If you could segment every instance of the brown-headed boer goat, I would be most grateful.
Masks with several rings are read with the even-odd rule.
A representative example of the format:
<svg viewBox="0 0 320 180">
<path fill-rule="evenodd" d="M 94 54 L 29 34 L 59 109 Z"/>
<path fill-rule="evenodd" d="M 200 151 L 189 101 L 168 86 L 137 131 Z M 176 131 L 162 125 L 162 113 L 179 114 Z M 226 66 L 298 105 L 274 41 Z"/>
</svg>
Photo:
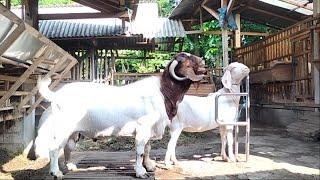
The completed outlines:
<svg viewBox="0 0 320 180">
<path fill-rule="evenodd" d="M 173 59 L 168 64 L 161 76 L 146 78 L 131 84 L 119 87 L 102 84 L 83 82 L 79 82 L 67 84 L 55 92 L 51 91 L 48 87 L 51 81 L 48 79 L 40 80 L 38 84 L 40 94 L 49 101 L 51 102 L 52 111 L 47 119 L 39 129 L 35 144 L 36 150 L 42 147 L 42 142 L 47 141 L 50 160 L 50 170 L 51 174 L 59 178 L 64 177 L 58 166 L 58 156 L 60 149 L 64 148 L 70 136 L 75 132 L 79 132 L 85 136 L 93 138 L 105 136 L 135 136 L 136 156 L 136 161 L 135 165 L 136 177 L 146 178 L 150 175 L 146 172 L 155 170 L 155 163 L 149 158 L 150 146 L 150 139 L 161 139 L 165 129 L 177 112 L 177 107 L 193 82 L 199 82 L 203 77 L 205 71 L 204 66 L 204 61 L 197 56 L 182 52 L 175 55 Z"/>
</svg>

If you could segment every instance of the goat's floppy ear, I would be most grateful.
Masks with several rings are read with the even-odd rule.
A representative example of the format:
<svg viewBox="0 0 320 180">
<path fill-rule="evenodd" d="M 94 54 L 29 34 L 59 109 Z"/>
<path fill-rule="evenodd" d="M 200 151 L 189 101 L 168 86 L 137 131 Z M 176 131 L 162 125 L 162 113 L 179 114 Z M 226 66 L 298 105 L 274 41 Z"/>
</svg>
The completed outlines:
<svg viewBox="0 0 320 180">
<path fill-rule="evenodd" d="M 225 88 L 230 89 L 231 89 L 232 82 L 231 79 L 231 74 L 229 69 L 226 69 L 222 77 L 222 83 Z"/>
</svg>

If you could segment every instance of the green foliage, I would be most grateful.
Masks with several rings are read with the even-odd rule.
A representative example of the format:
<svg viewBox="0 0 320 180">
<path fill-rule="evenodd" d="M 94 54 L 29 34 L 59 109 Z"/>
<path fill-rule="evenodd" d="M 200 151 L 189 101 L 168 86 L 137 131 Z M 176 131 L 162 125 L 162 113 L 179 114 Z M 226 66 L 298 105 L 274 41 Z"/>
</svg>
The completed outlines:
<svg viewBox="0 0 320 180">
<path fill-rule="evenodd" d="M 222 56 L 222 48 L 221 35 L 204 34 L 197 34 L 189 35 L 185 38 L 184 43 L 183 50 L 204 57 L 205 60 L 208 67 L 216 67 L 221 60 Z M 272 33 L 276 32 L 276 30 L 266 26 L 245 21 L 241 21 L 241 31 L 248 32 L 265 32 Z M 220 31 L 221 29 L 217 20 L 206 22 L 200 25 L 193 26 L 193 29 L 197 30 L 201 29 L 205 32 L 212 31 Z M 261 39 L 263 37 L 255 36 L 243 36 L 242 41 L 243 44 L 249 44 Z"/>
<path fill-rule="evenodd" d="M 136 73 L 134 72 L 141 73 L 149 73 L 158 72 L 162 69 L 164 69 L 166 65 L 171 58 L 172 56 L 168 53 L 159 53 L 161 52 L 153 53 L 148 53 L 147 57 L 154 57 L 154 59 L 148 59 L 144 60 L 138 59 L 134 59 L 134 57 L 143 57 L 144 56 L 142 51 L 135 51 L 125 50 L 123 51 L 119 51 L 119 56 L 133 57 L 132 59 L 121 59 L 116 61 L 116 68 L 117 72 L 127 72 Z"/>
<path fill-rule="evenodd" d="M 252 22 L 242 20 L 241 23 L 241 31 L 246 32 L 264 32 L 269 33 L 271 34 L 276 32 L 277 30 L 273 28 L 268 27 L 264 25 L 252 23 Z M 242 41 L 244 45 L 249 44 L 260 40 L 264 37 L 258 36 L 243 36 L 243 37 Z"/>
<path fill-rule="evenodd" d="M 158 0 L 158 3 L 160 11 L 160 16 L 163 17 L 168 17 L 173 9 L 174 8 L 173 3 L 174 5 L 174 1 L 172 0 Z"/>
<path fill-rule="evenodd" d="M 196 34 L 192 35 L 189 35 L 185 38 L 183 50 L 200 56 L 204 58 L 208 67 L 215 67 L 219 56 L 222 54 L 222 50 L 221 37 L 220 35 L 204 34 Z M 209 31 L 213 31 L 220 30 L 219 26 L 218 21 L 214 20 L 212 21 L 203 23 L 203 25 L 202 26 L 198 25 L 193 27 L 193 29 L 201 29 L 205 32 Z"/>
<path fill-rule="evenodd" d="M 51 5 L 55 5 L 70 4 L 74 2 L 71 0 L 39 0 L 39 5 L 43 5 L 46 6 Z M 21 5 L 21 0 L 11 0 L 11 4 L 12 6 L 16 6 Z"/>
</svg>

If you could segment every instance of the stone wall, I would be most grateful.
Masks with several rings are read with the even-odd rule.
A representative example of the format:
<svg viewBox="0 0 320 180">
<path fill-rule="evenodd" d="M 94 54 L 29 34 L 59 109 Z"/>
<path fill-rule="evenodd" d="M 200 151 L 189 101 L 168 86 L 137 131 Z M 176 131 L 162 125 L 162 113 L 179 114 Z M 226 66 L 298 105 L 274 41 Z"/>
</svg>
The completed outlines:
<svg viewBox="0 0 320 180">
<path fill-rule="evenodd" d="M 35 136 L 35 117 L 34 112 L 23 118 L 7 121 L 0 122 L 0 148 L 4 149 L 12 153 L 22 152 L 27 154 L 29 151 L 32 145 L 33 140 Z"/>
<path fill-rule="evenodd" d="M 285 128 L 290 134 L 298 137 L 307 138 L 311 138 L 313 139 L 318 138 L 320 129 L 320 112 L 316 112 L 313 108 L 286 108 L 278 106 L 252 106 L 250 113 L 251 121 L 255 121 L 259 123 L 267 124 L 272 126 L 281 127 Z"/>
</svg>

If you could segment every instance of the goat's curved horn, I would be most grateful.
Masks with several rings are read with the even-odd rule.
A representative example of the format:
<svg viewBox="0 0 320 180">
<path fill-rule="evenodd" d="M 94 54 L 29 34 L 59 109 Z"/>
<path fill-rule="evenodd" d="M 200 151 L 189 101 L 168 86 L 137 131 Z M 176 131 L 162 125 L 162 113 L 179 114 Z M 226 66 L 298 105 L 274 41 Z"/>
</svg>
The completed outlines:
<svg viewBox="0 0 320 180">
<path fill-rule="evenodd" d="M 172 62 L 169 68 L 170 75 L 175 79 L 179 81 L 183 81 L 187 79 L 187 77 L 179 77 L 175 74 L 175 70 L 174 72 L 176 66 L 178 65 L 178 61 L 176 60 L 172 61 Z"/>
</svg>

